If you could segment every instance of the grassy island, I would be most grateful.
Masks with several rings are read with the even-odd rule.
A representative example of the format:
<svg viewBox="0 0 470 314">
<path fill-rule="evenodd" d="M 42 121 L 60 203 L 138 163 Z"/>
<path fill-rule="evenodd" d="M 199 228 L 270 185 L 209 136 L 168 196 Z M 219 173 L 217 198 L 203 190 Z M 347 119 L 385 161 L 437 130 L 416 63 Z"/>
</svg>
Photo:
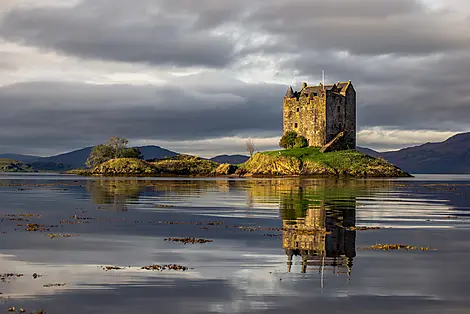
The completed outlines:
<svg viewBox="0 0 470 314">
<path fill-rule="evenodd" d="M 406 177 L 411 176 L 397 167 L 380 158 L 376 158 L 366 155 L 354 150 L 349 150 L 321 153 L 319 148 L 297 148 L 257 153 L 243 164 L 237 165 L 221 164 L 205 159 L 194 156 L 183 155 L 154 161 L 145 161 L 134 158 L 115 158 L 102 163 L 89 170 L 73 170 L 68 173 L 83 175 L 118 176 L 245 176 L 311 176 L 334 177 Z"/>
<path fill-rule="evenodd" d="M 0 172 L 33 172 L 33 170 L 31 166 L 15 160 L 10 159 L 0 158 Z"/>
<path fill-rule="evenodd" d="M 322 153 L 319 148 L 311 147 L 306 148 L 295 148 L 283 150 L 257 153 L 244 164 L 240 168 L 245 172 L 254 175 L 281 176 L 329 176 L 336 177 L 341 176 L 364 177 L 407 177 L 411 175 L 381 158 L 377 158 L 366 155 L 354 150 L 346 150 Z"/>
<path fill-rule="evenodd" d="M 73 170 L 66 172 L 70 174 L 87 175 L 116 176 L 209 176 L 216 175 L 219 164 L 205 159 L 194 156 L 182 155 L 177 156 L 154 161 L 145 161 L 134 158 L 115 158 L 104 162 L 88 170 Z"/>
</svg>

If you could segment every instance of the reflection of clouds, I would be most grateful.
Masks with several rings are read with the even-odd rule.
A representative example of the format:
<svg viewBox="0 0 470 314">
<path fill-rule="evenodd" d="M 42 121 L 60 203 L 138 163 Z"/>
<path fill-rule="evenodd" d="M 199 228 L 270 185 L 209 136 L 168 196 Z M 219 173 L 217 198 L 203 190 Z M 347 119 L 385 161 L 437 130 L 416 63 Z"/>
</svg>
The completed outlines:
<svg viewBox="0 0 470 314">
<path fill-rule="evenodd" d="M 96 296 L 101 306 L 104 302 L 96 290 L 108 290 L 117 303 L 112 303 L 119 313 L 135 311 L 132 297 L 139 298 L 153 309 L 155 305 L 179 313 L 193 312 L 196 305 L 200 313 L 213 312 L 234 313 L 260 311 L 286 313 L 289 308 L 300 308 L 300 312 L 320 311 L 343 312 L 337 302 L 343 302 L 359 313 L 368 313 L 364 303 L 376 310 L 373 303 L 379 298 L 414 304 L 421 299 L 462 300 L 468 283 L 465 273 L 468 262 L 468 236 L 465 230 L 444 230 L 442 223 L 421 221 L 447 213 L 448 207 L 444 201 L 429 200 L 407 187 L 401 190 L 387 183 L 322 183 L 317 180 L 268 180 L 261 184 L 259 180 L 230 183 L 206 180 L 194 181 L 138 181 L 139 198 L 127 202 L 137 210 L 126 213 L 111 212 L 98 214 L 121 222 L 116 226 L 93 223 L 80 226 L 84 232 L 78 237 L 48 242 L 27 242 L 37 234 L 7 234 L 14 243 L 10 247 L 4 242 L 0 244 L 9 255 L 0 255 L 0 269 L 4 272 L 24 273 L 25 277 L 12 279 L 10 284 L 0 284 L 3 297 L 22 298 L 57 294 L 51 303 L 65 297 L 80 303 L 80 295 Z M 282 216 L 313 229 L 326 229 L 332 231 L 337 223 L 344 224 L 349 218 L 337 214 L 357 205 L 358 225 L 391 225 L 414 224 L 412 228 L 357 232 L 357 248 L 380 241 L 410 242 L 439 248 L 437 252 L 385 252 L 357 251 L 350 281 L 330 269 L 325 269 L 323 287 L 320 273 L 309 264 L 307 273 L 302 273 L 301 259 L 295 255 L 292 273 L 287 273 L 286 257 L 281 237 L 263 237 L 263 233 L 279 232 L 243 232 L 224 229 L 228 225 L 260 225 L 279 226 L 279 207 Z M 41 193 L 45 188 L 28 191 L 7 193 L 0 200 L 4 209 L 16 206 L 20 196 L 28 195 L 27 201 L 21 203 L 24 208 L 56 204 L 38 212 L 46 217 L 65 208 L 82 206 L 65 200 L 77 191 L 84 192 L 84 188 L 46 194 Z M 197 234 L 212 239 L 213 243 L 202 245 L 183 245 L 162 241 L 167 236 L 190 236 L 200 226 L 136 225 L 133 219 L 197 221 L 208 220 L 207 216 L 216 217 L 244 217 L 227 221 L 226 225 Z M 159 264 L 175 263 L 195 268 L 187 272 L 150 272 L 137 269 L 154 263 Z M 311 251 L 316 248 L 328 254 L 327 236 L 305 242 Z M 121 189 L 115 184 L 117 188 L 103 186 L 105 194 L 114 197 L 119 190 L 132 197 L 133 187 Z M 342 233 L 338 231 L 336 241 L 331 241 L 343 256 Z M 99 266 L 133 266 L 129 269 L 105 272 Z M 446 219 L 448 225 L 467 224 L 468 218 L 459 220 Z M 154 208 L 154 203 L 175 204 L 176 208 Z M 47 283 L 66 283 L 66 287 L 44 288 Z M 441 230 L 415 230 L 421 226 L 439 226 Z M 247 209 L 247 193 L 251 193 L 253 208 Z M 34 281 L 31 276 L 35 272 L 44 275 Z M 399 311 L 380 309 L 392 313 Z M 245 219 L 256 217 L 264 220 Z M 112 312 L 103 306 L 105 312 Z"/>
<path fill-rule="evenodd" d="M 277 267 L 273 265 L 272 267 L 238 269 L 233 275 L 230 280 L 231 285 L 236 288 L 235 292 L 232 296 L 231 300 L 210 305 L 213 312 L 226 313 L 235 313 L 261 310 L 265 310 L 273 307 L 276 301 L 272 299 L 268 300 L 270 296 L 282 295 L 283 296 L 295 295 L 294 290 L 286 289 L 281 283 L 279 276 L 276 272 Z M 272 262 L 282 263 L 283 256 L 273 256 L 268 259 Z"/>
<path fill-rule="evenodd" d="M 458 213 L 443 199 L 426 199 L 422 195 L 408 192 L 386 191 L 372 192 L 366 197 L 358 198 L 358 208 L 357 219 L 361 221 L 361 225 L 371 226 L 372 225 L 376 226 L 400 228 L 444 228 L 443 222 L 448 223 L 449 219 L 444 217 Z M 431 217 L 433 221 L 429 221 Z"/>
<path fill-rule="evenodd" d="M 137 284 L 144 285 L 152 279 L 159 278 L 166 279 L 177 278 L 194 279 L 199 277 L 197 272 L 188 271 L 182 272 L 166 271 L 162 272 L 141 270 L 140 267 L 150 264 L 133 263 L 130 265 L 123 265 L 120 263 L 87 264 L 85 263 L 81 264 L 77 261 L 73 261 L 58 263 L 51 262 L 45 263 L 27 262 L 17 259 L 17 256 L 0 254 L 0 270 L 7 272 L 11 272 L 24 274 L 24 277 L 14 278 L 8 281 L 8 283 L 1 283 L 4 297 L 21 298 L 48 295 L 73 291 L 71 290 L 115 289 L 114 285 L 125 284 Z M 51 283 L 65 283 L 67 286 L 56 288 L 47 288 L 42 286 Z M 101 268 L 104 266 L 121 266 L 126 268 L 119 270 L 106 271 Z M 33 272 L 43 276 L 36 279 L 32 278 Z M 58 253 L 50 252 L 52 255 Z M 129 268 L 126 266 L 133 266 Z"/>
</svg>

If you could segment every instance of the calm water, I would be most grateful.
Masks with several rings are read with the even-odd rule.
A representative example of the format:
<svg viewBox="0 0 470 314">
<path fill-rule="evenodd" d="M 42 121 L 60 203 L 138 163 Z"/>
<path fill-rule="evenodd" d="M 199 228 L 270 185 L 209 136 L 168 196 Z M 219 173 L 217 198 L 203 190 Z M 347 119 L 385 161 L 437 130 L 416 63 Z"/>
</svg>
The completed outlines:
<svg viewBox="0 0 470 314">
<path fill-rule="evenodd" d="M 470 176 L 424 176 L 403 180 L 348 180 L 255 179 L 249 180 L 202 179 L 96 179 L 42 174 L 14 175 L 0 174 L 0 275 L 11 273 L 24 275 L 0 279 L 0 314 L 12 306 L 30 311 L 44 310 L 48 313 L 282 313 L 294 310 L 301 313 L 470 313 L 470 231 Z M 376 243 L 403 244 L 432 248 L 427 251 L 376 251 L 363 249 Z M 187 271 L 147 271 L 140 267 L 154 264 L 176 264 L 190 267 Z M 168 237 L 195 237 L 214 241 L 204 244 L 187 244 L 165 241 Z M 39 231 L 26 231 L 27 224 L 39 224 Z M 120 266 L 124 269 L 105 271 L 104 266 Z M 376 230 L 357 230 L 353 227 L 381 227 Z M 33 273 L 42 275 L 35 279 Z"/>
</svg>

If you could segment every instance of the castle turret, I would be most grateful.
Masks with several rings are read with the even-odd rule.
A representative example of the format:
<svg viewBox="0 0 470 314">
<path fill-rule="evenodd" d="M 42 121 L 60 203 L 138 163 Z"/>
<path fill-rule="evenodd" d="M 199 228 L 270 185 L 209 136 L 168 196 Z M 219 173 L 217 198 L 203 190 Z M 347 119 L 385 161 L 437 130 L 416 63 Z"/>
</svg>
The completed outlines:
<svg viewBox="0 0 470 314">
<path fill-rule="evenodd" d="M 294 92 L 291 86 L 289 86 L 285 95 L 285 97 L 290 98 L 294 98 L 295 96 Z"/>
</svg>

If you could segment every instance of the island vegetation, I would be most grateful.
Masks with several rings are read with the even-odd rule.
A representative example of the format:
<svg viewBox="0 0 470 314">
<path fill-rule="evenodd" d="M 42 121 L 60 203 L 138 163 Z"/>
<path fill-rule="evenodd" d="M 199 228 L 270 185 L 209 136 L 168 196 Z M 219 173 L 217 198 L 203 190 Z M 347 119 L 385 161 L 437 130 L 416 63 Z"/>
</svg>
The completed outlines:
<svg viewBox="0 0 470 314">
<path fill-rule="evenodd" d="M 249 160 L 242 164 L 237 165 L 221 164 L 197 156 L 183 155 L 161 159 L 143 160 L 138 149 L 128 147 L 128 140 L 116 137 L 112 137 L 107 143 L 96 146 L 92 151 L 87 161 L 88 169 L 72 170 L 67 173 L 83 175 L 112 176 L 237 176 L 241 177 L 258 176 L 300 176 L 345 177 L 405 177 L 410 175 L 381 158 L 377 158 L 363 154 L 355 150 L 345 150 L 322 153 L 318 147 L 305 147 L 307 144 L 305 138 L 289 131 L 281 138 L 280 146 L 288 149 L 255 153 Z"/>
<path fill-rule="evenodd" d="M 27 164 L 11 159 L 4 158 L 0 158 L 0 172 L 32 172 L 33 170 L 31 166 L 32 165 Z"/>
</svg>

